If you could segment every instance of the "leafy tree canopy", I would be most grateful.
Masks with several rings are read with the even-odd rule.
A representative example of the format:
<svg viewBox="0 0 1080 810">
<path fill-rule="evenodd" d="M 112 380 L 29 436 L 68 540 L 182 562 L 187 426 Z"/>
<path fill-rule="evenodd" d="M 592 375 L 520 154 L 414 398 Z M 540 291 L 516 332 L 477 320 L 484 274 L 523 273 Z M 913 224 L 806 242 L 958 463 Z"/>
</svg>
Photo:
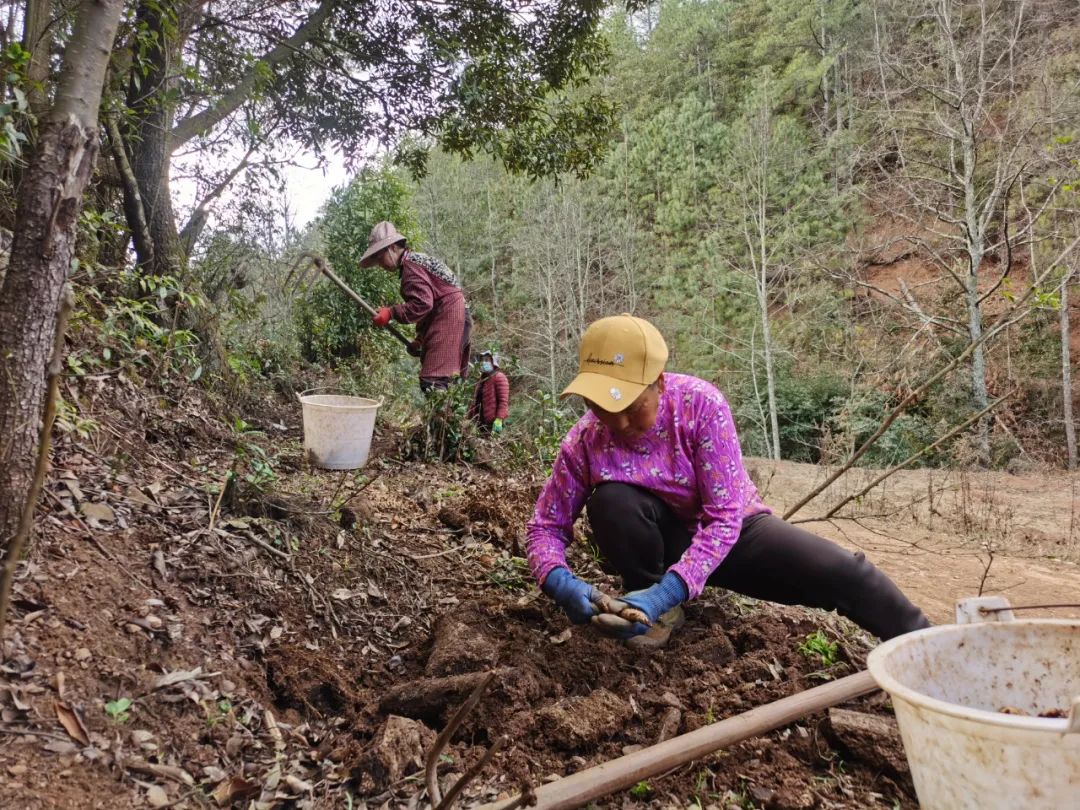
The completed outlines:
<svg viewBox="0 0 1080 810">
<path fill-rule="evenodd" d="M 183 39 L 183 78 L 174 97 L 179 118 L 172 135 L 177 143 L 208 132 L 243 103 L 247 106 L 246 128 L 266 137 L 287 138 L 317 150 L 333 146 L 350 155 L 362 152 L 372 141 L 396 145 L 409 132 L 465 156 L 479 149 L 496 155 L 512 170 L 538 175 L 562 171 L 586 172 L 602 152 L 612 117 L 612 105 L 595 92 L 559 96 L 557 92 L 580 86 L 606 63 L 608 48 L 597 32 L 605 2 L 568 0 L 437 0 L 376 2 L 357 0 L 290 0 L 268 3 L 263 0 L 240 0 L 220 5 L 178 0 L 171 7 L 178 25 L 159 34 Z M 421 168 L 423 151 L 413 143 L 400 154 L 415 170 Z"/>
</svg>

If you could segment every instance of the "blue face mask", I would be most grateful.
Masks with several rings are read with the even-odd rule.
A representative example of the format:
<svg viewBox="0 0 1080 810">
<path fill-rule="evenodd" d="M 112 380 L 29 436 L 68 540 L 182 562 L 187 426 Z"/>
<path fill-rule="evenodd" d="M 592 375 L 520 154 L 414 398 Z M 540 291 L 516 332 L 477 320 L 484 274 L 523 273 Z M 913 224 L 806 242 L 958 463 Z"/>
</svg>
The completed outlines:
<svg viewBox="0 0 1080 810">
<path fill-rule="evenodd" d="M 486 361 L 481 364 L 481 368 L 482 372 L 488 374 L 492 373 L 494 368 L 492 363 Z"/>
</svg>

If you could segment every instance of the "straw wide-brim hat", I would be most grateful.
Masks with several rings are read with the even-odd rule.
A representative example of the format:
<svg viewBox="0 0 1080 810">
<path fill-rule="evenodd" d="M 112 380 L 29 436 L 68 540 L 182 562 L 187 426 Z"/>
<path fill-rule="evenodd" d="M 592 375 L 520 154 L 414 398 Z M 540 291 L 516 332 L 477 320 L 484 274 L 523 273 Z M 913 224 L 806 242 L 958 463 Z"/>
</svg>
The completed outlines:
<svg viewBox="0 0 1080 810">
<path fill-rule="evenodd" d="M 393 224 L 388 221 L 383 221 L 376 224 L 369 235 L 368 246 L 360 261 L 362 267 L 370 266 L 374 258 L 384 249 L 394 244 L 406 242 L 406 237 L 399 233 Z"/>
</svg>

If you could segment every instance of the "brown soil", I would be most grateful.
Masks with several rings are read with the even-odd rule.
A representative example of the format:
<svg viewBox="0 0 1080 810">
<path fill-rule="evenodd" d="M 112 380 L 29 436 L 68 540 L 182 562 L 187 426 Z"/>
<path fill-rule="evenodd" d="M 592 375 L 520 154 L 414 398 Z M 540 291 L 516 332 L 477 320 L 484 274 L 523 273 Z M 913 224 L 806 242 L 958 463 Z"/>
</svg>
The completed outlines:
<svg viewBox="0 0 1080 810">
<path fill-rule="evenodd" d="M 834 615 L 759 604 L 716 592 L 687 606 L 687 621 L 666 651 L 642 656 L 582 628 L 575 628 L 533 587 L 517 554 L 539 480 L 525 474 L 508 480 L 474 468 L 389 460 L 393 437 L 377 436 L 376 459 L 361 476 L 312 470 L 303 464 L 293 403 L 268 406 L 266 435 L 243 437 L 269 450 L 278 478 L 260 490 L 248 484 L 219 499 L 217 488 L 237 464 L 236 435 L 206 414 L 226 411 L 194 388 L 170 389 L 160 397 L 138 396 L 119 378 L 104 378 L 83 402 L 99 426 L 88 438 L 60 435 L 31 553 L 20 569 L 0 673 L 0 787 L 6 808 L 51 808 L 175 806 L 329 807 L 426 803 L 420 764 L 436 733 L 489 669 L 498 673 L 492 687 L 452 739 L 439 768 L 449 783 L 501 736 L 509 742 L 465 793 L 466 805 L 557 778 L 861 668 L 870 640 Z M 976 592 L 985 567 L 987 536 L 997 545 L 986 583 L 1018 603 L 1075 598 L 1080 581 L 1069 518 L 1074 479 L 1058 476 L 948 478 L 911 472 L 848 518 L 812 528 L 867 552 L 941 620 L 955 597 Z M 878 694 L 846 706 L 861 713 L 846 737 L 822 714 L 692 763 L 601 805 L 787 808 L 915 807 L 912 788 L 895 746 L 887 702 Z M 807 491 L 821 471 L 809 466 L 757 464 L 763 489 L 772 495 Z M 837 662 L 829 666 L 799 649 L 808 634 L 820 630 L 837 645 Z M 599 585 L 619 589 L 577 545 L 572 564 Z M 939 493 L 932 504 L 910 502 L 929 488 Z"/>
<path fill-rule="evenodd" d="M 803 527 L 850 548 L 862 550 L 938 622 L 951 621 L 956 600 L 983 592 L 1004 595 L 1015 605 L 1076 604 L 1080 593 L 1080 474 L 1060 472 L 1018 475 L 1001 472 L 917 470 L 899 472 L 856 505 L 850 505 L 830 522 L 810 521 Z M 755 459 L 751 464 L 765 498 L 780 513 L 832 472 L 828 468 Z M 879 471 L 853 470 L 791 518 L 804 521 L 819 516 L 846 495 L 861 490 Z M 1063 617 L 1078 614 L 1078 610 L 1050 610 L 1036 615 Z"/>
</svg>

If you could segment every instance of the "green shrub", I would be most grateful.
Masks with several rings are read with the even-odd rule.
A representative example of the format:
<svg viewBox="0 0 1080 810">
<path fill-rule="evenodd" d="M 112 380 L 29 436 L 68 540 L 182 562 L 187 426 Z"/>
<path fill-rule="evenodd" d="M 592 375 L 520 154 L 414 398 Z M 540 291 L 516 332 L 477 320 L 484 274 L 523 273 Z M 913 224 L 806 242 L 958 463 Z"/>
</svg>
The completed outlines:
<svg viewBox="0 0 1080 810">
<path fill-rule="evenodd" d="M 451 384 L 445 391 L 433 391 L 426 395 L 420 413 L 421 423 L 408 433 L 403 454 L 406 458 L 423 461 L 473 461 L 476 457 L 476 424 L 466 415 L 472 398 L 472 389 L 467 383 Z"/>
<path fill-rule="evenodd" d="M 366 248 L 371 228 L 379 221 L 390 220 L 414 245 L 420 234 L 411 209 L 409 189 L 404 180 L 392 169 L 365 169 L 349 185 L 335 189 L 325 207 L 318 229 L 331 268 L 359 295 L 375 308 L 398 300 L 398 278 L 381 267 L 361 268 L 358 263 Z M 393 338 L 371 327 L 371 316 L 330 282 L 324 279 L 313 285 L 297 307 L 296 316 L 302 351 L 306 359 L 325 362 L 340 358 L 361 357 L 367 364 L 388 359 L 399 348 L 389 346 Z"/>
<path fill-rule="evenodd" d="M 562 402 L 547 391 L 519 396 L 512 400 L 510 413 L 513 427 L 510 448 L 515 454 L 517 461 L 523 465 L 538 466 L 545 472 L 549 473 L 566 434 L 576 422 L 579 415 L 566 403 Z"/>
</svg>

